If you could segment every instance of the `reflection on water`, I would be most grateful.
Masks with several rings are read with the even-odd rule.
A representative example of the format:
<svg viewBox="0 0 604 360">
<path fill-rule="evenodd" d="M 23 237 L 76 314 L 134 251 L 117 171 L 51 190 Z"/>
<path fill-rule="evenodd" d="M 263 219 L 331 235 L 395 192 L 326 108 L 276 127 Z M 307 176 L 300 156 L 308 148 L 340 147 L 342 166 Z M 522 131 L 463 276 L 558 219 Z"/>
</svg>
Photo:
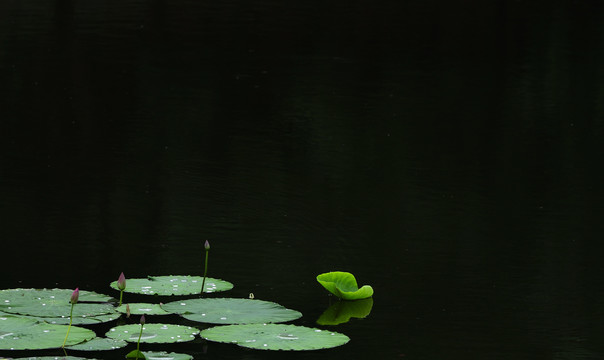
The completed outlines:
<svg viewBox="0 0 604 360">
<path fill-rule="evenodd" d="M 367 318 L 337 325 L 353 339 L 349 345 L 312 357 L 351 356 L 481 358 L 598 358 L 604 353 L 599 341 L 604 331 L 597 320 L 602 308 L 600 279 L 602 176 L 602 108 L 602 5 L 563 4 L 481 3 L 466 7 L 431 2 L 390 4 L 352 3 L 343 7 L 305 2 L 259 2 L 123 1 L 119 4 L 61 0 L 41 3 L 0 2 L 0 216 L 4 253 L 28 255 L 5 257 L 2 287 L 81 287 L 101 291 L 121 270 L 140 278 L 149 274 L 202 274 L 203 241 L 212 241 L 208 275 L 234 281 L 233 297 L 250 294 L 302 311 L 301 325 L 312 325 L 329 303 L 314 276 L 327 271 L 351 271 L 376 287 L 376 305 Z M 240 350 L 225 348 L 227 358 L 239 358 Z"/>
</svg>

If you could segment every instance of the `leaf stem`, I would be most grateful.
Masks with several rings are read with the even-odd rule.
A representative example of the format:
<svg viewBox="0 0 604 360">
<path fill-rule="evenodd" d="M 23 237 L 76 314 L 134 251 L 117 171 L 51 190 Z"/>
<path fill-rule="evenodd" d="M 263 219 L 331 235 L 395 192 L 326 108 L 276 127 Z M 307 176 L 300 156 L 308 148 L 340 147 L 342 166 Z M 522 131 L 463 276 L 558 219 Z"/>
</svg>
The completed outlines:
<svg viewBox="0 0 604 360">
<path fill-rule="evenodd" d="M 138 341 L 137 342 L 137 346 L 136 359 L 138 359 L 138 355 L 140 354 L 140 338 L 141 340 L 144 325 L 142 323 L 141 325 L 141 329 L 139 335 Z"/>
<path fill-rule="evenodd" d="M 66 336 L 62 345 L 62 348 L 64 348 L 69 334 L 72 323 L 73 315 L 73 309 L 75 304 L 73 302 L 71 305 L 70 316 L 70 320 L 69 325 L 68 327 Z"/>
<path fill-rule="evenodd" d="M 208 260 L 209 252 L 210 251 L 206 250 L 205 262 L 204 275 L 201 288 L 201 294 L 203 294 L 205 286 L 205 283 L 207 274 Z"/>
</svg>

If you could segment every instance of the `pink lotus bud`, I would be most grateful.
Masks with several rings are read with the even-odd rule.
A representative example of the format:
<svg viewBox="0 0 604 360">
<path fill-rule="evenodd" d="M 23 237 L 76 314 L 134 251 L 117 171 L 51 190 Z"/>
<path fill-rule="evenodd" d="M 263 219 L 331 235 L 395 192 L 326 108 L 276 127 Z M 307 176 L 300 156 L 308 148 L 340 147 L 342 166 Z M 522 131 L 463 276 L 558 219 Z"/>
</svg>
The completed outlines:
<svg viewBox="0 0 604 360">
<path fill-rule="evenodd" d="M 210 245 L 208 241 L 206 239 L 204 246 L 204 247 L 206 251 L 210 249 Z"/>
<path fill-rule="evenodd" d="M 144 314 L 143 314 L 140 319 L 140 324 L 143 325 L 145 324 L 145 318 Z"/>
<path fill-rule="evenodd" d="M 78 300 L 79 296 L 79 288 L 76 288 L 73 292 L 70 299 L 71 304 L 76 304 Z"/>
<path fill-rule="evenodd" d="M 120 291 L 121 291 L 125 290 L 126 286 L 126 280 L 123 272 L 122 272 L 119 277 L 117 282 L 117 286 Z"/>
<path fill-rule="evenodd" d="M 130 308 L 128 303 L 127 305 L 126 303 L 126 317 L 129 318 L 131 314 Z"/>
</svg>

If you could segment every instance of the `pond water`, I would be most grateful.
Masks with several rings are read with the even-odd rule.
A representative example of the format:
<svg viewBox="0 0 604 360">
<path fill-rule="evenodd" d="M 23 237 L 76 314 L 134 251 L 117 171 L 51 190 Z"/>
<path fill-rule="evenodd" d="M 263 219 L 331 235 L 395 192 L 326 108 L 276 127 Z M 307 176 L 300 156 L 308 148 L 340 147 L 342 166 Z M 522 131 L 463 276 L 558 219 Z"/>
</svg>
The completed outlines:
<svg viewBox="0 0 604 360">
<path fill-rule="evenodd" d="M 293 359 L 375 358 L 386 359 L 595 359 L 604 357 L 604 313 L 602 191 L 604 61 L 602 5 L 553 2 L 544 7 L 524 2 L 466 2 L 458 4 L 433 1 L 328 3 L 315 1 L 199 1 L 125 0 L 115 4 L 102 1 L 0 1 L 0 203 L 3 275 L 0 288 L 51 287 L 87 289 L 118 296 L 108 285 L 123 271 L 127 276 L 203 274 L 203 242 L 210 240 L 209 275 L 234 282 L 235 288 L 223 296 L 267 299 L 304 313 L 294 324 L 312 326 L 333 300 L 314 278 L 323 271 L 352 271 L 360 283 L 375 287 L 371 315 L 329 328 L 350 336 L 351 342 L 336 349 L 284 354 Z M 160 348 L 208 359 L 274 359 L 285 355 L 199 341 Z M 101 358 L 122 358 L 127 351 L 82 355 Z"/>
</svg>

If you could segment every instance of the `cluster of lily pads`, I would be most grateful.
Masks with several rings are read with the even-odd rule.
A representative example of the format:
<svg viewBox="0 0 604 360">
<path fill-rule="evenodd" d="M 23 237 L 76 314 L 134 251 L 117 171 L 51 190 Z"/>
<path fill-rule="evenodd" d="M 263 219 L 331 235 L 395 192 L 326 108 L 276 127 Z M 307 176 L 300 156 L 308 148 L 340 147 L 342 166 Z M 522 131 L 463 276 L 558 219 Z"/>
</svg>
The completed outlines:
<svg viewBox="0 0 604 360">
<path fill-rule="evenodd" d="M 249 348 L 267 350 L 309 350 L 331 348 L 345 344 L 350 340 L 346 335 L 328 330 L 301 326 L 282 324 L 302 317 L 301 313 L 273 302 L 251 298 L 232 298 L 200 297 L 200 295 L 231 290 L 234 284 L 220 279 L 188 275 L 176 276 L 151 276 L 126 280 L 123 274 L 109 286 L 121 292 L 119 304 L 113 297 L 91 291 L 60 289 L 10 289 L 0 290 L 0 350 L 34 350 L 63 348 L 68 350 L 89 351 L 113 350 L 126 347 L 130 343 L 137 343 L 137 350 L 130 352 L 127 357 L 153 359 L 192 359 L 188 354 L 138 351 L 140 343 L 176 343 L 193 341 L 198 336 L 208 341 L 230 343 Z M 368 285 L 359 289 L 351 273 L 334 272 L 319 275 L 317 279 L 325 288 L 344 301 L 337 301 L 316 321 L 320 325 L 335 325 L 347 321 L 352 317 L 364 318 L 371 311 L 373 290 Z M 194 327 L 167 323 L 147 323 L 143 316 L 177 314 L 190 321 L 212 325 L 202 331 Z M 122 303 L 123 292 L 148 295 L 181 296 L 179 300 L 166 303 Z M 110 322 L 122 316 L 141 315 L 141 323 L 114 326 L 102 336 L 84 326 Z"/>
</svg>

